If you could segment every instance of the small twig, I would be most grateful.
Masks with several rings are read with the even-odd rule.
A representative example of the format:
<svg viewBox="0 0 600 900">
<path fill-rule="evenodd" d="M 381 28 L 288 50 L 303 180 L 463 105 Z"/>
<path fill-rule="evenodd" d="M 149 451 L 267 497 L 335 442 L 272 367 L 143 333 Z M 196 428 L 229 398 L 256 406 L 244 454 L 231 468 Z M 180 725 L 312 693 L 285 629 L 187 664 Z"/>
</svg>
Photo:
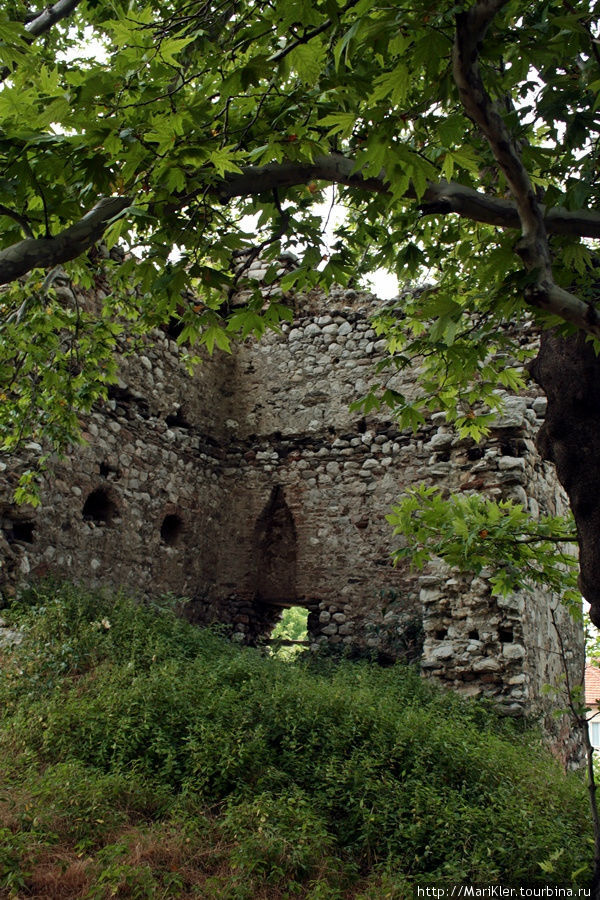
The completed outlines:
<svg viewBox="0 0 600 900">
<path fill-rule="evenodd" d="M 26 217 L 4 205 L 5 204 L 0 204 L 0 215 L 11 218 L 20 225 L 22 230 L 26 237 L 33 238 L 34 234 L 28 219 Z"/>
<path fill-rule="evenodd" d="M 280 61 L 299 46 L 307 43 L 315 37 L 326 31 L 333 23 L 331 19 L 327 19 L 321 25 L 316 27 L 310 31 L 306 31 L 294 41 L 286 46 L 270 57 L 269 61 L 276 63 Z M 351 0 L 339 12 L 340 16 L 357 5 L 358 0 Z"/>
<path fill-rule="evenodd" d="M 287 45 L 281 50 L 274 54 L 269 58 L 269 62 L 278 63 L 299 46 L 307 43 L 315 37 L 326 31 L 332 24 L 332 19 L 327 19 L 324 23 L 310 31 L 305 31 L 303 35 L 299 37 L 294 41 Z"/>
<path fill-rule="evenodd" d="M 559 535 L 560 536 L 537 534 L 530 534 L 526 537 L 517 537 L 513 540 L 519 544 L 525 544 L 536 543 L 546 541 L 559 544 L 562 543 L 577 543 L 578 539 L 577 534 L 573 534 Z"/>
</svg>

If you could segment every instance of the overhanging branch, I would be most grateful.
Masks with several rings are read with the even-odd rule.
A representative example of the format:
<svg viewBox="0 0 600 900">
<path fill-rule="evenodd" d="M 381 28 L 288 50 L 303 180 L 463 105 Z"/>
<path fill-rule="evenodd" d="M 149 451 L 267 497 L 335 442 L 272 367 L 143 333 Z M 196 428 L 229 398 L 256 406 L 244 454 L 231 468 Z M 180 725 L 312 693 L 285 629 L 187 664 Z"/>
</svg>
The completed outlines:
<svg viewBox="0 0 600 900">
<path fill-rule="evenodd" d="M 37 16 L 27 23 L 25 29 L 32 37 L 36 37 L 47 31 L 56 23 L 70 14 L 83 0 L 59 0 L 54 5 L 48 6 Z"/>
<path fill-rule="evenodd" d="M 131 204 L 131 198 L 124 197 L 103 198 L 78 222 L 51 238 L 28 238 L 0 251 L 0 285 L 12 282 L 34 268 L 49 268 L 76 258 L 88 249 L 101 238 L 111 220 L 118 216 Z"/>
<path fill-rule="evenodd" d="M 508 183 L 521 226 L 522 236 L 517 248 L 527 270 L 537 274 L 537 283 L 529 289 L 527 299 L 537 306 L 573 324 L 600 339 L 600 316 L 596 308 L 554 284 L 550 251 L 547 236 L 548 217 L 544 218 L 544 211 L 537 198 L 527 170 L 523 163 L 518 147 L 484 85 L 479 68 L 479 50 L 494 16 L 507 4 L 508 0 L 479 0 L 471 8 L 458 14 L 453 56 L 453 74 L 465 112 L 481 130 L 488 142 L 494 156 Z"/>
<path fill-rule="evenodd" d="M 355 161 L 340 154 L 317 156 L 313 163 L 295 162 L 273 163 L 260 167 L 246 167 L 241 174 L 229 175 L 209 190 L 224 203 L 236 197 L 257 195 L 278 188 L 292 187 L 314 181 L 324 181 L 378 193 L 389 193 L 389 186 L 384 171 L 379 176 L 366 178 L 355 170 Z M 490 196 L 455 182 L 429 183 L 419 205 L 423 215 L 455 213 L 467 219 L 504 228 L 520 229 L 521 223 L 515 202 Z M 571 211 L 557 207 L 546 210 L 544 219 L 548 233 L 583 237 L 600 238 L 600 211 Z M 418 199 L 413 188 L 408 188 L 407 199 Z"/>
<path fill-rule="evenodd" d="M 237 197 L 254 196 L 315 181 L 341 184 L 368 192 L 389 194 L 389 186 L 384 171 L 377 176 L 365 177 L 355 170 L 355 161 L 339 154 L 317 156 L 313 162 L 290 162 L 274 163 L 259 167 L 251 166 L 238 173 L 231 173 L 208 189 L 208 193 L 224 204 Z M 36 267 L 48 267 L 74 258 L 100 239 L 111 218 L 123 213 L 132 202 L 132 198 L 103 198 L 81 221 L 52 238 L 24 240 L 0 252 L 0 283 L 7 283 Z M 454 213 L 468 220 L 503 228 L 520 229 L 521 221 L 516 204 L 512 201 L 487 195 L 459 183 L 443 181 L 429 184 L 418 202 L 422 215 L 445 215 Z M 569 211 L 558 207 L 546 211 L 544 220 L 547 231 L 553 234 L 600 238 L 600 211 Z M 560 301 L 554 288 L 549 292 L 552 304 L 561 303 L 555 312 L 581 326 L 582 315 L 589 317 L 589 307 L 574 297 L 575 303 L 566 303 L 567 292 L 561 291 Z M 167 209 L 171 214 L 182 208 L 200 192 L 196 190 L 174 199 Z M 406 199 L 418 199 L 415 190 L 409 186 Z M 538 305 L 546 307 L 540 297 Z"/>
</svg>

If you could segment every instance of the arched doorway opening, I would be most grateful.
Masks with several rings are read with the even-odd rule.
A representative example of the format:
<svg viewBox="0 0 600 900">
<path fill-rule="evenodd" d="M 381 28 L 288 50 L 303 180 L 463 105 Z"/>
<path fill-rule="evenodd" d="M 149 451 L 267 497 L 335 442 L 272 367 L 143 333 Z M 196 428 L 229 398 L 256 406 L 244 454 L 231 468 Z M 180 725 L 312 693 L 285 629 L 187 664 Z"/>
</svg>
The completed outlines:
<svg viewBox="0 0 600 900">
<path fill-rule="evenodd" d="M 283 488 L 277 485 L 272 491 L 270 498 L 256 524 L 254 540 L 256 567 L 256 586 L 255 597 L 259 603 L 281 607 L 296 604 L 296 530 L 292 514 L 285 500 Z"/>
</svg>

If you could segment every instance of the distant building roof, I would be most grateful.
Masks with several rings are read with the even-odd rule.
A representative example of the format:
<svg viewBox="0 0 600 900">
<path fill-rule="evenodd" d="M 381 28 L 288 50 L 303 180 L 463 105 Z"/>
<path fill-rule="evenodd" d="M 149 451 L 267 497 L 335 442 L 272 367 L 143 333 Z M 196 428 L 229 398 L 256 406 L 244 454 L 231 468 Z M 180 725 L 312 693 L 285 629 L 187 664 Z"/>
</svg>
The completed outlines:
<svg viewBox="0 0 600 900">
<path fill-rule="evenodd" d="M 592 665 L 586 665 L 585 670 L 585 701 L 587 706 L 600 706 L 600 668 Z"/>
</svg>

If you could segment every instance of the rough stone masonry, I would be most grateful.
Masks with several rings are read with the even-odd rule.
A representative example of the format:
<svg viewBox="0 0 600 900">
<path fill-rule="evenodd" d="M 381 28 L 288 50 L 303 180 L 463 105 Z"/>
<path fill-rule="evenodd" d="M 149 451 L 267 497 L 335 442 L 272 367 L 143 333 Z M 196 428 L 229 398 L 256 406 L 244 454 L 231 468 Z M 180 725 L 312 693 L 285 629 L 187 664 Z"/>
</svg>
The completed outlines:
<svg viewBox="0 0 600 900">
<path fill-rule="evenodd" d="M 154 332 L 142 353 L 122 358 L 119 382 L 107 402 L 84 421 L 85 446 L 74 448 L 67 462 L 57 461 L 43 485 L 40 508 L 16 507 L 11 499 L 20 470 L 42 449 L 31 443 L 21 458 L 0 462 L 0 588 L 8 596 L 35 578 L 53 574 L 92 586 L 126 587 L 142 596 L 169 592 L 189 598 L 194 622 L 226 624 L 241 641 L 252 643 L 269 636 L 284 607 L 297 604 L 309 609 L 308 628 L 312 645 L 338 645 L 352 653 L 372 652 L 382 660 L 417 657 L 424 673 L 468 695 L 490 697 L 508 714 L 541 716 L 555 736 L 558 727 L 550 714 L 557 701 L 543 687 L 560 681 L 563 668 L 549 607 L 555 606 L 570 663 L 576 672 L 582 660 L 582 636 L 556 599 L 535 591 L 504 598 L 494 598 L 484 577 L 465 580 L 440 565 L 420 575 L 389 562 L 394 543 L 385 515 L 406 487 L 422 481 L 452 490 L 473 490 L 521 502 L 534 514 L 562 512 L 567 504 L 550 465 L 541 460 L 534 447 L 535 432 L 543 418 L 546 401 L 538 395 L 507 396 L 504 411 L 482 444 L 459 438 L 440 415 L 433 415 L 415 435 L 382 416 L 351 413 L 348 405 L 383 377 L 373 372 L 386 347 L 371 327 L 370 317 L 382 305 L 367 293 L 333 288 L 328 296 L 317 293 L 296 299 L 294 322 L 258 341 L 248 340 L 230 356 L 218 354 L 189 376 L 181 362 L 178 345 L 164 332 Z M 392 375 L 390 385 L 410 395 L 416 372 Z M 562 747 L 570 741 L 563 722 Z"/>
</svg>

